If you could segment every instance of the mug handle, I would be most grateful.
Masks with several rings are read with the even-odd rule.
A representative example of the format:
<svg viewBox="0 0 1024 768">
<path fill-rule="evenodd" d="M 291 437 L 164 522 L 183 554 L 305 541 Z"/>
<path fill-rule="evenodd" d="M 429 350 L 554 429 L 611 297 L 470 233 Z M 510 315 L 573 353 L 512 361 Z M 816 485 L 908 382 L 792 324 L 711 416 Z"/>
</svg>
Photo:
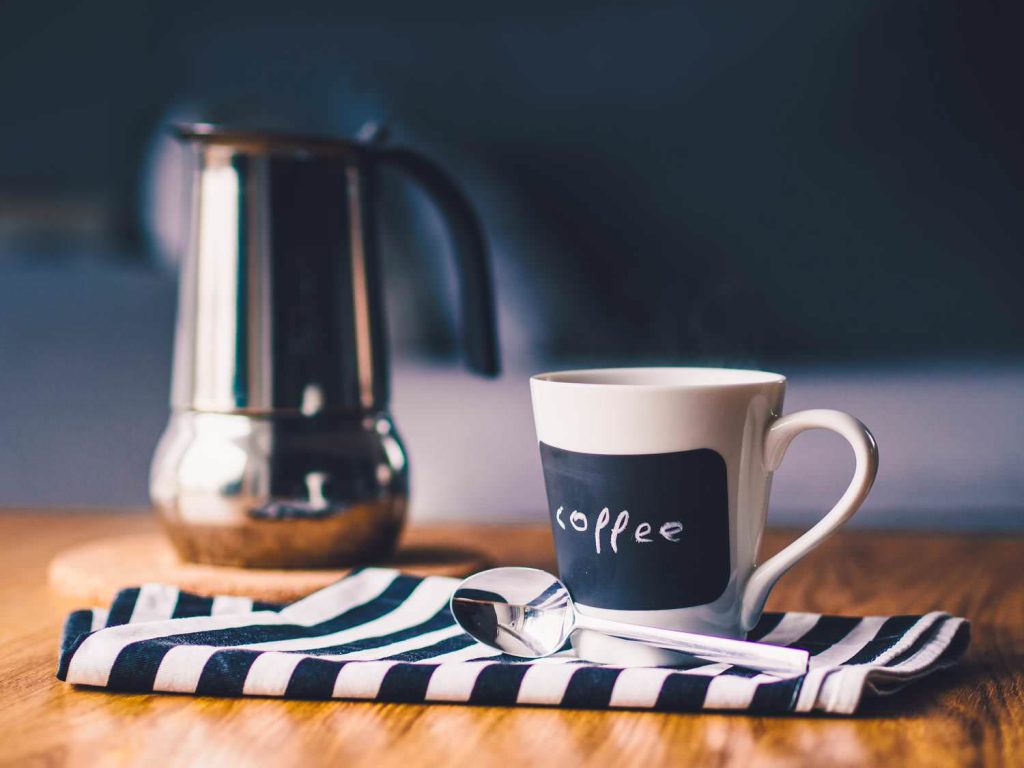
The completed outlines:
<svg viewBox="0 0 1024 768">
<path fill-rule="evenodd" d="M 874 482 L 878 465 L 878 452 L 874 437 L 864 424 L 850 415 L 836 410 L 816 409 L 797 412 L 777 419 L 765 433 L 764 460 L 767 471 L 773 472 L 778 468 L 791 441 L 801 432 L 812 429 L 826 429 L 837 433 L 846 439 L 853 449 L 856 462 L 853 477 L 846 491 L 832 509 L 819 522 L 777 554 L 755 568 L 742 593 L 740 621 L 744 631 L 749 631 L 758 622 L 769 593 L 779 578 L 793 565 L 829 537 L 860 508 Z"/>
</svg>

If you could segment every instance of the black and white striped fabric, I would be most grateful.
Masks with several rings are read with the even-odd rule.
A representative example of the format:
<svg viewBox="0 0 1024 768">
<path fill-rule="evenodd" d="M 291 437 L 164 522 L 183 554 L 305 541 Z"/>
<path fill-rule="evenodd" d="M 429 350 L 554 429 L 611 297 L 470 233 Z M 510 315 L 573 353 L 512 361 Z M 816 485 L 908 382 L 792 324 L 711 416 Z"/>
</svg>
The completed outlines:
<svg viewBox="0 0 1024 768">
<path fill-rule="evenodd" d="M 806 649 L 812 653 L 811 671 L 799 677 L 779 677 L 721 664 L 704 664 L 688 668 L 619 668 L 582 662 L 567 651 L 545 659 L 527 661 L 506 656 L 474 641 L 454 624 L 447 602 L 458 580 L 444 577 L 415 578 L 390 569 L 365 568 L 291 605 L 278 606 L 236 597 L 201 597 L 154 583 L 122 591 L 108 610 L 75 611 L 67 619 L 57 676 L 66 682 L 128 692 L 171 692 L 223 696 L 251 695 L 309 699 L 344 698 L 399 702 L 456 702 L 492 705 L 545 705 L 575 708 L 636 708 L 666 711 L 724 710 L 854 713 L 865 692 L 887 693 L 939 668 L 951 665 L 966 648 L 970 627 L 965 620 L 937 612 L 921 616 L 838 617 L 804 613 L 766 614 L 751 638 Z"/>
</svg>

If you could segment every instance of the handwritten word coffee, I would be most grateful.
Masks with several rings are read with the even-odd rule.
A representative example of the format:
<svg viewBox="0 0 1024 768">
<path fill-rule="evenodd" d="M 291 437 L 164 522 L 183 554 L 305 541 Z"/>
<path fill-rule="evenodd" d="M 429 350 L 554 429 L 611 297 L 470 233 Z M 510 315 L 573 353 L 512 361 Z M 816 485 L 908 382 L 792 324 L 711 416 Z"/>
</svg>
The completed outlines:
<svg viewBox="0 0 1024 768">
<path fill-rule="evenodd" d="M 620 511 L 609 529 L 611 514 L 609 508 L 605 507 L 599 512 L 592 529 L 596 554 L 602 554 L 602 532 L 608 528 L 608 543 L 613 554 L 617 554 L 620 535 L 629 527 L 630 517 L 628 510 Z M 564 507 L 560 505 L 555 514 L 557 524 L 564 530 L 570 530 L 580 533 L 586 533 L 590 527 L 588 516 L 574 509 L 568 517 L 569 523 L 568 528 L 563 518 Z M 680 521 L 667 521 L 660 526 L 657 535 L 671 543 L 678 543 L 684 527 Z M 654 542 L 652 526 L 647 521 L 641 521 L 634 528 L 632 538 L 636 544 L 647 544 Z"/>
</svg>

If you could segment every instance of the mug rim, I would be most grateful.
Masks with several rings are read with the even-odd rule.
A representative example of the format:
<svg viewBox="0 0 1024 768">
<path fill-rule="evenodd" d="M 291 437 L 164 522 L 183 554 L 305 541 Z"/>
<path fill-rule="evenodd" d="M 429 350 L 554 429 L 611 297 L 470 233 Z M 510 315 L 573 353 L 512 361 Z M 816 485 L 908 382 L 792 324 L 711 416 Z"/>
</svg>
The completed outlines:
<svg viewBox="0 0 1024 768">
<path fill-rule="evenodd" d="M 539 373 L 530 377 L 531 383 L 567 387 L 651 390 L 693 390 L 726 389 L 763 386 L 774 384 L 785 384 L 786 376 L 775 372 L 750 369 L 692 366 L 644 366 L 577 369 Z"/>
</svg>

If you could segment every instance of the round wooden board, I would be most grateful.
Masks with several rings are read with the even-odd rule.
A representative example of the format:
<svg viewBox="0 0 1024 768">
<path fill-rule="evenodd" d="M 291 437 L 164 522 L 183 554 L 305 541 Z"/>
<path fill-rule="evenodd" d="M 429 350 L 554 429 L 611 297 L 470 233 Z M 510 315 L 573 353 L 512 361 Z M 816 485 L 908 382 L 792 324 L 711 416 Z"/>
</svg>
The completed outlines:
<svg viewBox="0 0 1024 768">
<path fill-rule="evenodd" d="M 286 570 L 245 568 L 188 563 L 181 560 L 162 533 L 124 535 L 100 539 L 63 550 L 54 557 L 49 566 L 49 584 L 62 596 L 80 601 L 85 605 L 105 604 L 110 602 L 119 589 L 151 582 L 170 584 L 199 595 L 239 595 L 272 602 L 290 602 L 332 583 L 348 573 L 351 569 Z M 397 568 L 416 576 L 464 576 L 487 567 L 489 563 L 485 555 L 469 549 L 441 547 L 410 542 L 402 545 L 392 560 L 375 565 Z"/>
</svg>

